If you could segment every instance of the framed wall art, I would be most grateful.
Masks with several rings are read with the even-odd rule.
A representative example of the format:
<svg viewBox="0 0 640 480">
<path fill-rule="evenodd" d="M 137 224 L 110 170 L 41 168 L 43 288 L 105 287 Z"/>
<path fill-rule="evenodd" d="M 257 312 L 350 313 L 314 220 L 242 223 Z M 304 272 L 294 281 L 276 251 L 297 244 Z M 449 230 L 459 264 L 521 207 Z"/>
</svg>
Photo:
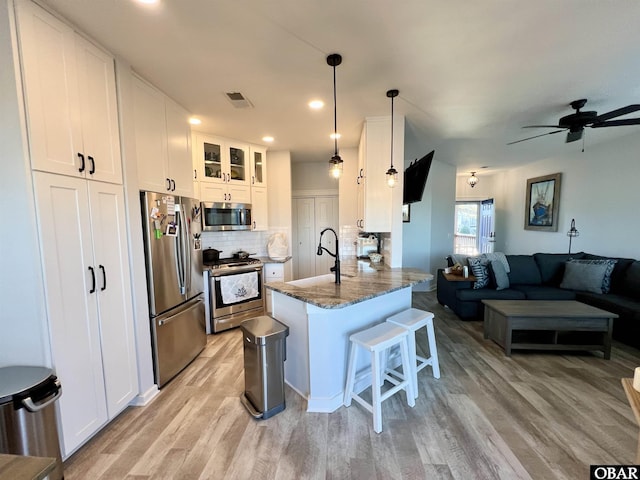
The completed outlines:
<svg viewBox="0 0 640 480">
<path fill-rule="evenodd" d="M 410 204 L 404 204 L 402 208 L 402 219 L 404 223 L 410 222 Z"/>
<path fill-rule="evenodd" d="M 526 192 L 525 230 L 557 232 L 558 228 L 558 221 L 561 180 L 561 173 L 557 173 L 544 176 L 527 179 Z"/>
</svg>

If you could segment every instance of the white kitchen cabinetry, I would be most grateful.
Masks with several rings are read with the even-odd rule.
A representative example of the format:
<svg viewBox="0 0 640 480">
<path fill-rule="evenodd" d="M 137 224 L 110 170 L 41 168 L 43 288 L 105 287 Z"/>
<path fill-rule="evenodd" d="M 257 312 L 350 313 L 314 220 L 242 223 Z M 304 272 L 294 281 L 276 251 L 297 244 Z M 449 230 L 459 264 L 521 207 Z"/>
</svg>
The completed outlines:
<svg viewBox="0 0 640 480">
<path fill-rule="evenodd" d="M 34 184 L 40 232 L 41 251 L 46 287 L 46 298 L 53 365 L 63 387 L 63 394 L 58 402 L 63 455 L 67 457 L 111 419 L 124 409 L 138 392 L 134 331 L 123 190 L 121 186 L 34 171 Z"/>
<path fill-rule="evenodd" d="M 251 144 L 249 149 L 251 164 L 251 187 L 267 187 L 266 157 L 266 148 Z"/>
<path fill-rule="evenodd" d="M 17 5 L 20 45 L 32 169 L 122 184 L 122 168 L 120 151 L 114 65 L 113 57 L 75 33 L 72 28 L 29 1 L 19 1 Z"/>
<path fill-rule="evenodd" d="M 154 87 L 142 79 L 134 75 L 133 82 L 134 116 L 139 189 L 160 192 L 170 192 L 175 195 L 193 197 L 193 175 L 191 155 L 191 133 L 188 121 L 189 113 Z"/>
<path fill-rule="evenodd" d="M 201 201 L 242 203 L 251 203 L 249 149 L 248 145 L 228 139 L 198 133 L 194 134 L 193 163 L 196 176 L 200 184 L 200 197 Z"/>
<path fill-rule="evenodd" d="M 358 213 L 357 226 L 362 230 L 368 232 L 390 232 L 392 228 L 393 196 L 393 189 L 387 186 L 386 173 L 390 165 L 391 145 L 391 117 L 368 117 L 365 122 L 361 136 L 358 154 L 359 161 L 358 176 L 356 180 L 357 190 Z M 394 164 L 402 176 L 402 169 L 404 153 L 404 117 L 394 119 Z M 397 188 L 402 188 L 400 183 Z"/>
<path fill-rule="evenodd" d="M 290 269 L 285 263 L 280 262 L 276 263 L 264 263 L 264 272 L 263 276 L 265 285 L 272 282 L 287 282 L 291 280 Z M 266 295 L 265 296 L 266 313 L 270 314 L 272 310 L 271 300 L 272 300 L 271 290 L 265 288 Z"/>
<path fill-rule="evenodd" d="M 268 230 L 268 204 L 267 187 L 251 187 L 251 201 L 252 231 L 264 231 Z"/>
</svg>

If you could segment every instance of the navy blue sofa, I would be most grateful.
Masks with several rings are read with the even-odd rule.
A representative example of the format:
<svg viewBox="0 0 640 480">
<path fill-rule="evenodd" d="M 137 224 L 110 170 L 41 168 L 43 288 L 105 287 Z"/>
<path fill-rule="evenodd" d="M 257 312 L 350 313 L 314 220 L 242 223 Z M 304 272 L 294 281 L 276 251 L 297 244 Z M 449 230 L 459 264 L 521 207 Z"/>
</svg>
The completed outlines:
<svg viewBox="0 0 640 480">
<path fill-rule="evenodd" d="M 571 300 L 575 300 L 618 314 L 619 318 L 614 321 L 613 338 L 640 349 L 640 261 L 626 258 L 606 257 L 581 252 L 573 254 L 561 254 L 539 253 L 531 255 L 505 255 L 510 266 L 509 279 L 509 288 L 498 290 L 491 283 L 486 287 L 474 290 L 472 281 L 448 281 L 443 274 L 443 270 L 437 271 L 437 299 L 440 304 L 448 306 L 461 320 L 483 320 L 484 307 L 481 301 L 487 299 Z M 596 293 L 564 289 L 559 286 L 563 279 L 565 264 L 569 259 L 604 259 L 613 258 L 617 261 L 611 275 L 611 287 L 609 293 Z"/>
</svg>

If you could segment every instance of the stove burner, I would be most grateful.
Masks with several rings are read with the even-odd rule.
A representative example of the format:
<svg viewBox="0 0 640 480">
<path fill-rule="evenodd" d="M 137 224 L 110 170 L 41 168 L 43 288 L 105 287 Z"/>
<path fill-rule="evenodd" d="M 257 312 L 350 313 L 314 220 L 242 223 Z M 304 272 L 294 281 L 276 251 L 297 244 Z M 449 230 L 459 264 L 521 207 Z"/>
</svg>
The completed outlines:
<svg viewBox="0 0 640 480">
<path fill-rule="evenodd" d="M 233 258 L 225 258 L 217 260 L 204 264 L 211 269 L 223 269 L 236 267 L 240 267 L 248 265 L 257 264 L 261 263 L 260 259 L 252 258 L 241 259 Z"/>
</svg>

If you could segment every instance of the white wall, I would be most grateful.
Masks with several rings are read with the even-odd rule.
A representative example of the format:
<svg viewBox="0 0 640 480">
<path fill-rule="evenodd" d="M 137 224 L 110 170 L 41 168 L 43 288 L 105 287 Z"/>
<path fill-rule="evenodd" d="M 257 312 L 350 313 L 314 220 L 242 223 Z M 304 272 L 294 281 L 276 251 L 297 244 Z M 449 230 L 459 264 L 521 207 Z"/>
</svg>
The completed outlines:
<svg viewBox="0 0 640 480">
<path fill-rule="evenodd" d="M 0 89 L 2 93 L 0 97 L 0 199 L 5 227 L 0 236 L 0 366 L 21 364 L 30 365 L 51 366 L 44 294 L 32 184 L 26 136 L 23 129 L 24 119 L 23 105 L 18 77 L 19 67 L 13 46 L 14 31 L 12 2 L 0 0 Z"/>
<path fill-rule="evenodd" d="M 583 154 L 577 144 L 566 144 L 563 149 L 569 153 L 508 171 L 504 177 L 505 209 L 501 214 L 505 217 L 505 252 L 527 254 L 538 252 L 568 252 L 568 239 L 566 233 L 570 227 L 571 218 L 575 219 L 580 236 L 572 240 L 572 252 L 582 251 L 608 256 L 640 258 L 640 226 L 638 211 L 640 196 L 638 191 L 640 140 L 636 132 L 614 141 L 592 146 L 587 145 Z M 557 232 L 541 232 L 524 230 L 525 191 L 527 178 L 562 172 L 559 212 L 559 228 Z"/>
<path fill-rule="evenodd" d="M 329 172 L 329 156 L 326 162 L 296 162 L 291 165 L 291 183 L 293 192 L 309 190 L 332 190 L 338 193 L 339 180 L 332 177 Z M 340 153 L 342 158 L 342 150 Z"/>
</svg>

